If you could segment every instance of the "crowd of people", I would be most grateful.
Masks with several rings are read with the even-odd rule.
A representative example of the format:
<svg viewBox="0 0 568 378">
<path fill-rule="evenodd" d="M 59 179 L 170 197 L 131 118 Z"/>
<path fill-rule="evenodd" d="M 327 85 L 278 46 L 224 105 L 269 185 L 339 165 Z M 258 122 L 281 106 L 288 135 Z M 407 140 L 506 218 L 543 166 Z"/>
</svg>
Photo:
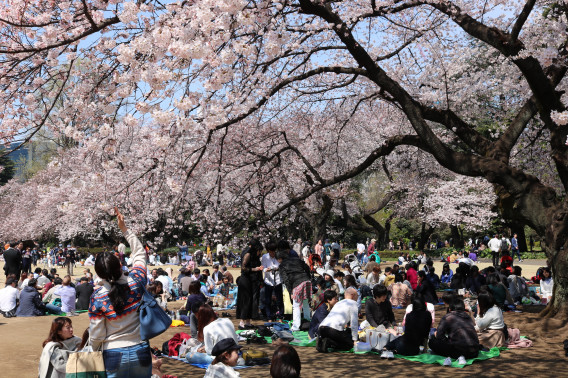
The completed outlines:
<svg viewBox="0 0 568 378">
<path fill-rule="evenodd" d="M 467 256 L 462 250 L 443 257 L 444 264 L 439 276 L 431 259 L 423 251 L 411 256 L 402 252 L 396 262 L 387 266 L 376 249 L 374 239 L 367 245 L 358 242 L 356 253 L 340 264 L 342 244 L 321 239 L 313 246 L 298 239 L 292 247 L 287 240 L 270 241 L 263 245 L 257 238 L 250 241 L 240 255 L 240 276 L 235 280 L 222 259 L 218 263 L 206 258 L 201 263 L 212 264 L 211 268 L 201 266 L 189 255 L 186 243 L 179 244 L 180 254 L 169 257 L 168 262 L 183 262 L 177 277 L 171 268 L 148 268 L 153 255 L 125 225 L 123 216 L 118 212 L 118 223 L 132 251 L 129 257 L 122 242 L 113 250 L 90 256 L 96 275 L 86 266 L 80 279 L 72 280 L 72 271 L 60 278 L 55 268 L 29 270 L 26 251 L 21 242 L 7 246 L 4 251 L 6 287 L 0 290 L 0 313 L 5 317 L 21 316 L 64 315 L 54 319 L 40 361 L 40 377 L 64 377 L 66 358 L 71 351 L 81 350 L 87 343 L 96 350 L 102 347 L 107 377 L 129 376 L 144 377 L 158 371 L 160 363 L 152 356 L 148 342 L 140 339 L 138 310 L 143 293 L 146 289 L 172 317 L 188 324 L 197 349 L 186 359 L 190 362 L 211 364 L 205 377 L 239 376 L 233 368 L 237 364 L 240 339 L 231 320 L 219 316 L 213 307 L 227 308 L 235 304 L 240 330 L 256 329 L 252 320 L 276 321 L 291 315 L 291 331 L 306 330 L 320 353 L 349 350 L 365 339 L 365 331 L 379 329 L 391 334 L 389 341 L 380 350 L 382 358 L 391 358 L 393 354 L 416 355 L 426 347 L 436 354 L 461 360 L 476 357 L 480 350 L 506 345 L 508 336 L 502 313 L 521 303 L 546 302 L 552 296 L 553 280 L 551 270 L 547 267 L 539 269 L 532 281 L 539 284 L 539 295 L 529 289 L 530 280 L 523 277 L 521 267 L 514 264 L 509 252 L 517 253 L 518 240 L 494 237 L 487 246 L 501 258 L 493 259 L 494 265 L 481 270 L 476 264 L 478 252 L 473 248 Z M 276 350 L 272 360 L 271 375 L 277 378 L 284 369 L 299 377 L 300 362 L 294 347 L 282 346 Z M 89 310 L 90 325 L 81 338 L 74 336 L 70 317 L 82 310 Z M 60 255 L 68 265 L 75 265 L 75 249 L 53 248 L 46 257 L 56 264 Z M 446 305 L 447 311 L 435 329 L 435 305 Z M 168 302 L 182 298 L 186 302 L 180 312 L 169 308 Z M 401 323 L 396 322 L 393 309 L 406 309 Z M 437 292 L 442 289 L 449 289 L 440 299 Z"/>
</svg>

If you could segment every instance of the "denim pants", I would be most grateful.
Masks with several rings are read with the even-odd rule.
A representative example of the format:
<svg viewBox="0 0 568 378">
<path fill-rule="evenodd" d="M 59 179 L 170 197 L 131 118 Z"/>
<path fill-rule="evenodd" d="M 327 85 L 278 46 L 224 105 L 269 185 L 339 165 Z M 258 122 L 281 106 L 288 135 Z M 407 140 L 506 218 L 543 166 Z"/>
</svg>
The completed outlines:
<svg viewBox="0 0 568 378">
<path fill-rule="evenodd" d="M 62 313 L 61 308 L 61 307 L 49 303 L 47 304 L 46 305 L 46 310 L 51 314 L 53 314 L 58 315 Z"/>
<path fill-rule="evenodd" d="M 103 350 L 103 356 L 107 378 L 119 378 L 134 377 L 147 378 L 151 376 L 152 364 L 152 359 L 149 344 L 146 342 L 129 347 L 109 349 L 107 350 Z"/>
<path fill-rule="evenodd" d="M 268 319 L 272 319 L 275 314 L 272 314 L 271 308 L 272 300 L 272 294 L 274 293 L 276 297 L 277 311 L 279 311 L 281 316 L 284 314 L 283 293 L 283 289 L 281 284 L 275 286 L 271 286 L 265 283 L 264 290 L 264 303 L 266 315 Z"/>
</svg>

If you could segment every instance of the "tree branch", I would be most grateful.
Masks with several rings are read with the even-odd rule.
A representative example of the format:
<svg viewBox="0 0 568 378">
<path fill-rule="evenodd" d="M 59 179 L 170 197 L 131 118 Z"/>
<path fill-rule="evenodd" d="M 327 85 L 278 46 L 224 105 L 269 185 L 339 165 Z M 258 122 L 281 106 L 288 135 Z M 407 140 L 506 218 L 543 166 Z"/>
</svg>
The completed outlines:
<svg viewBox="0 0 568 378">
<path fill-rule="evenodd" d="M 536 0 L 528 0 L 523 8 L 512 29 L 511 33 L 511 37 L 513 40 L 517 40 L 521 30 L 533 9 L 536 2 Z"/>
</svg>

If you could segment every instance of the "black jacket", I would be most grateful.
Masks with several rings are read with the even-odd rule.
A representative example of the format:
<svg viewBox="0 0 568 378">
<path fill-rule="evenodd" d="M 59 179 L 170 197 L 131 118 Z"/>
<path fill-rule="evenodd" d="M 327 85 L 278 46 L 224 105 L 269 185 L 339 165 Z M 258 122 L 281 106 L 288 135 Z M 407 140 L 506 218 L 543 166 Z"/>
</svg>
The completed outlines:
<svg viewBox="0 0 568 378">
<path fill-rule="evenodd" d="M 395 318 L 392 309 L 390 301 L 386 300 L 378 305 L 374 298 L 368 298 L 365 304 L 366 319 L 372 327 L 377 327 L 382 324 L 387 328 L 395 323 Z"/>
<path fill-rule="evenodd" d="M 279 270 L 282 283 L 285 285 L 291 295 L 293 290 L 293 289 L 300 285 L 301 283 L 306 281 L 310 281 L 310 270 L 306 263 L 302 260 L 298 258 L 289 258 L 282 260 L 279 266 Z"/>
<path fill-rule="evenodd" d="M 3 255 L 4 257 L 5 263 L 4 267 L 5 275 L 15 274 L 19 277 L 22 265 L 22 255 L 20 251 L 14 248 L 10 248 L 5 251 Z"/>
<path fill-rule="evenodd" d="M 439 301 L 434 287 L 431 282 L 427 279 L 424 279 L 421 284 L 417 286 L 416 291 L 416 292 L 421 294 L 426 302 L 432 303 L 432 304 L 436 305 Z"/>
<path fill-rule="evenodd" d="M 93 285 L 88 283 L 84 283 L 76 286 L 76 293 L 77 297 L 76 306 L 76 310 L 88 310 L 90 302 L 90 298 L 94 290 Z"/>
</svg>

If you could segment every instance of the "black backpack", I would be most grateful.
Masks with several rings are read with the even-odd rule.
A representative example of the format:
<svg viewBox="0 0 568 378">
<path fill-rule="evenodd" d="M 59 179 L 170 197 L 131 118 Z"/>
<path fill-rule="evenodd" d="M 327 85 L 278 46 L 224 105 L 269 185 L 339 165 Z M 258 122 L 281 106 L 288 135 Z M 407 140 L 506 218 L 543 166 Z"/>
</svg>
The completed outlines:
<svg viewBox="0 0 568 378">
<path fill-rule="evenodd" d="M 501 251 L 507 251 L 508 249 L 508 244 L 506 239 L 504 237 L 501 241 Z"/>
</svg>

